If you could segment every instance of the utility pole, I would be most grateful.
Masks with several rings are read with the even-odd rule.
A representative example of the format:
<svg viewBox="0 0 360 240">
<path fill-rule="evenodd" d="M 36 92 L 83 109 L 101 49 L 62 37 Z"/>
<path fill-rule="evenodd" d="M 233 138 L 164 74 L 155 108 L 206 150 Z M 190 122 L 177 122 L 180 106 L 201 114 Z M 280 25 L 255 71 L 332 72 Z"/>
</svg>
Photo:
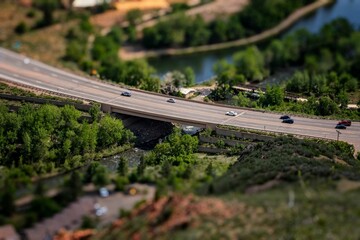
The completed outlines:
<svg viewBox="0 0 360 240">
<path fill-rule="evenodd" d="M 336 130 L 337 134 L 337 141 L 339 141 L 339 135 L 342 133 L 340 131 Z"/>
</svg>

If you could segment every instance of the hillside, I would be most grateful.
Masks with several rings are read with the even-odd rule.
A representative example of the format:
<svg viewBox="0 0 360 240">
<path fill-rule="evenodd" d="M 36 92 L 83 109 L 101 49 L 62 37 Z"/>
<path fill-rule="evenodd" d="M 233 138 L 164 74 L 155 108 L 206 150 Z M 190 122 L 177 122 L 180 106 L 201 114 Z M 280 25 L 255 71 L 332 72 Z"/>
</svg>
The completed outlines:
<svg viewBox="0 0 360 240">
<path fill-rule="evenodd" d="M 360 232 L 358 228 L 360 207 L 357 203 L 360 193 L 360 182 L 359 161 L 353 158 L 351 150 L 346 144 L 340 143 L 327 144 L 320 142 L 287 138 L 280 138 L 271 143 L 260 144 L 243 152 L 236 163 L 223 176 L 214 179 L 211 183 L 195 191 L 204 193 L 196 196 L 192 195 L 180 195 L 175 193 L 159 199 L 153 203 L 145 205 L 134 211 L 127 217 L 121 218 L 110 227 L 97 233 L 92 239 L 273 239 L 358 239 Z M 205 193 L 203 189 L 207 189 L 214 194 Z"/>
</svg>

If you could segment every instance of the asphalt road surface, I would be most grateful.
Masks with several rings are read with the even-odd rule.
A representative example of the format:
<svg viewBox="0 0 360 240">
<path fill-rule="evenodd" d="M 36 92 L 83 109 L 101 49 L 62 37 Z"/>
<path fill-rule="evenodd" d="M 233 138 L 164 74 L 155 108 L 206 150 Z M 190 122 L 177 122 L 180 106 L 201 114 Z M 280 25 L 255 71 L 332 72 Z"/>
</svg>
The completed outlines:
<svg viewBox="0 0 360 240">
<path fill-rule="evenodd" d="M 307 136 L 331 139 L 337 139 L 338 134 L 335 128 L 337 121 L 331 120 L 310 119 L 301 117 L 293 117 L 295 124 L 285 124 L 281 122 L 278 114 L 265 113 L 235 108 L 230 106 L 221 106 L 177 99 L 175 103 L 167 103 L 169 96 L 149 94 L 144 92 L 132 91 L 132 97 L 125 97 L 120 95 L 122 92 L 127 90 L 111 84 L 90 79 L 78 76 L 69 72 L 61 70 L 4 49 L 0 48 L 0 79 L 67 95 L 107 104 L 132 111 L 140 111 L 145 115 L 149 115 L 156 114 L 165 118 L 179 118 L 184 119 L 188 122 L 199 121 L 211 124 L 222 124 L 254 129 L 293 134 L 298 134 Z M 360 122 L 353 122 L 352 126 L 344 130 L 340 130 L 339 140 L 345 141 L 354 145 L 358 152 L 360 149 Z M 238 112 L 238 116 L 226 116 L 224 113 L 231 110 Z"/>
</svg>

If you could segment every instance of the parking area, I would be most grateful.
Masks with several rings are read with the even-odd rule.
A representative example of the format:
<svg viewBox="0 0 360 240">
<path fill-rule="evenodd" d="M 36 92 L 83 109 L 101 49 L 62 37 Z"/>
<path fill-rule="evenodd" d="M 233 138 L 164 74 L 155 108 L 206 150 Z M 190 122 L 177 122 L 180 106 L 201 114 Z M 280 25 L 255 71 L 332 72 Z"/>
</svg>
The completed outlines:
<svg viewBox="0 0 360 240">
<path fill-rule="evenodd" d="M 102 207 L 107 210 L 98 216 L 100 226 L 108 224 L 119 218 L 120 209 L 131 210 L 135 204 L 142 200 L 151 201 L 154 199 L 155 193 L 155 187 L 141 184 L 130 185 L 137 190 L 135 195 L 125 194 L 121 192 L 110 192 L 110 195 L 106 197 L 101 197 L 98 193 L 91 195 L 82 197 L 77 201 L 71 204 L 60 212 L 52 217 L 44 220 L 36 224 L 31 228 L 27 229 L 24 232 L 27 240 L 51 239 L 60 229 L 73 230 L 78 229 L 81 225 L 83 216 L 91 216 L 96 217 L 96 208 Z"/>
</svg>

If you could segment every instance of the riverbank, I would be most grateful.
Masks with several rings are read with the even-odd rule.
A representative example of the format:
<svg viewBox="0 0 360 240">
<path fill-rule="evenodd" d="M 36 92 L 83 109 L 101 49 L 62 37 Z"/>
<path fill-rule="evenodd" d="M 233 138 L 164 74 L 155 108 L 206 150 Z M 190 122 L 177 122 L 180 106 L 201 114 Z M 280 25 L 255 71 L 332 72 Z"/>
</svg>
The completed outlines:
<svg viewBox="0 0 360 240">
<path fill-rule="evenodd" d="M 119 53 L 119 57 L 123 60 L 130 60 L 140 58 L 147 58 L 165 56 L 181 55 L 197 53 L 218 50 L 235 47 L 243 46 L 256 43 L 264 40 L 274 36 L 286 30 L 298 20 L 316 10 L 333 2 L 333 0 L 320 0 L 299 9 L 294 12 L 279 24 L 275 27 L 253 36 L 229 42 L 207 45 L 200 46 L 196 47 L 180 48 L 173 48 L 153 50 L 147 50 L 139 47 L 129 46 L 125 46 L 120 49 Z"/>
</svg>

